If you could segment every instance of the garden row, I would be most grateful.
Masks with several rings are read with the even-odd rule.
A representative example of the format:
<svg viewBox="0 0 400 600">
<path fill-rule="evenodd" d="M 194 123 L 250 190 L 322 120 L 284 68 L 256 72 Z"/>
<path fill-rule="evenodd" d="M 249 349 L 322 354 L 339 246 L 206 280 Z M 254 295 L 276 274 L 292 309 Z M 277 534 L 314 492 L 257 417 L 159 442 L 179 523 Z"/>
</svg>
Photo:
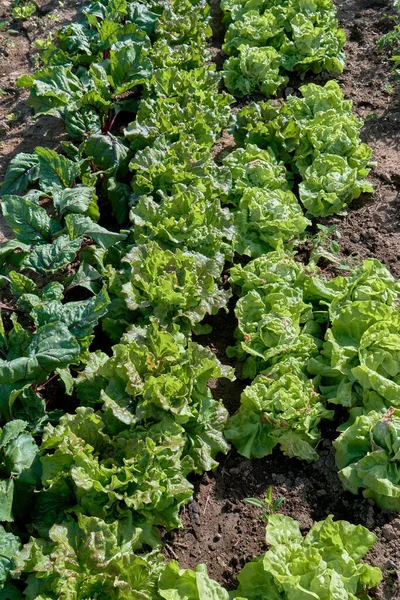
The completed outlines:
<svg viewBox="0 0 400 600">
<path fill-rule="evenodd" d="M 335 403 L 350 409 L 350 419 L 336 445 L 338 466 L 345 487 L 357 494 L 359 488 L 385 508 L 399 508 L 400 489 L 397 465 L 399 364 L 398 285 L 379 261 L 368 260 L 350 276 L 327 280 L 313 261 L 305 266 L 294 259 L 293 248 L 315 216 L 334 214 L 371 187 L 364 180 L 371 165 L 371 152 L 359 139 L 361 124 L 333 81 L 322 87 L 311 84 L 301 89 L 303 98 L 291 97 L 284 103 L 260 103 L 244 109 L 234 118 L 230 107 L 235 98 L 220 90 L 220 78 L 211 64 L 207 41 L 211 33 L 208 4 L 202 0 L 129 2 L 114 0 L 87 5 L 82 22 L 63 27 L 42 52 L 43 68 L 18 83 L 30 89 L 29 104 L 37 114 L 62 118 L 71 141 L 63 143 L 64 155 L 39 146 L 33 154 L 18 154 L 11 162 L 1 189 L 3 213 L 16 238 L 0 246 L 1 278 L 9 294 L 0 331 L 1 454 L 0 517 L 2 522 L 0 583 L 6 598 L 194 598 L 228 598 L 228 593 L 208 577 L 205 569 L 179 571 L 178 564 L 162 559 L 158 525 L 170 529 L 180 526 L 179 511 L 194 494 L 188 475 L 213 469 L 219 452 L 227 452 L 231 440 L 244 456 L 267 456 L 278 443 L 285 454 L 311 461 L 316 459 L 320 420 L 333 417 Z M 235 597 L 255 598 L 258 593 L 278 598 L 306 589 L 318 599 L 340 594 L 350 599 L 380 582 L 380 571 L 359 562 L 376 539 L 365 528 L 327 519 L 303 538 L 297 523 L 277 514 L 268 521 L 267 540 L 273 547 L 262 559 L 244 567 Z M 227 33 L 228 68 L 256 48 L 270 48 L 286 57 L 278 69 L 318 71 L 342 64 L 341 45 L 332 50 L 329 34 L 340 41 L 332 4 L 327 0 L 304 3 L 296 0 L 253 2 L 224 6 L 231 23 Z M 244 361 L 243 376 L 255 380 L 243 393 L 240 412 L 230 419 L 221 401 L 213 398 L 207 384 L 210 379 L 235 376 L 210 351 L 191 340 L 191 333 L 207 333 L 203 318 L 225 308 L 232 293 L 220 280 L 224 265 L 236 254 L 253 258 L 246 266 L 233 266 L 230 281 L 237 296 L 237 345 L 229 352 Z M 212 158 L 213 147 L 224 129 L 233 127 L 238 147 L 218 166 Z M 293 12 L 313 30 L 320 57 L 311 62 L 294 26 Z M 63 403 L 57 404 L 47 391 L 56 383 L 65 390 Z M 289 570 L 301 561 L 304 576 Z M 304 52 L 294 63 L 294 45 Z M 265 37 L 267 19 L 273 35 Z M 234 27 L 239 17 L 247 27 Z M 238 42 L 237 30 L 247 38 Z"/>
</svg>

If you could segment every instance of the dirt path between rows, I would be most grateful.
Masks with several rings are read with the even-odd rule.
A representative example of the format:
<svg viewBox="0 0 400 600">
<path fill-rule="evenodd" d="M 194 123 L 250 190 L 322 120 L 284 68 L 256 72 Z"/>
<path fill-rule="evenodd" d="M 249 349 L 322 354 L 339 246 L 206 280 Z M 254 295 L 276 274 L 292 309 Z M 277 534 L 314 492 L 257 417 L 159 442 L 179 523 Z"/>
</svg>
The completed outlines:
<svg viewBox="0 0 400 600">
<path fill-rule="evenodd" d="M 376 167 L 373 171 L 370 178 L 377 191 L 368 202 L 354 203 L 348 215 L 343 218 L 333 218 L 329 221 L 337 223 L 342 236 L 341 246 L 343 254 L 347 257 L 352 254 L 364 258 L 373 256 L 384 262 L 396 277 L 400 274 L 400 91 L 389 91 L 392 79 L 386 54 L 376 54 L 376 43 L 381 36 L 394 26 L 387 16 L 393 4 L 392 0 L 337 0 L 337 5 L 341 24 L 346 31 L 348 41 L 345 48 L 347 59 L 346 68 L 339 80 L 345 95 L 353 101 L 355 112 L 365 120 L 362 136 L 363 140 L 373 148 Z"/>
</svg>

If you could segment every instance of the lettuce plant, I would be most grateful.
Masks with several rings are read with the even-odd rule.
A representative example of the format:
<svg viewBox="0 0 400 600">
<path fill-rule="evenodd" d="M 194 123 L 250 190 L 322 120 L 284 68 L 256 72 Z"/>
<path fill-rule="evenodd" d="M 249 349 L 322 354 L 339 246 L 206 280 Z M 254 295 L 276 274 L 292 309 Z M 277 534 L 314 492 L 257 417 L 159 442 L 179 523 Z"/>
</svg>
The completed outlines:
<svg viewBox="0 0 400 600">
<path fill-rule="evenodd" d="M 223 46 L 223 51 L 228 55 L 238 55 L 241 51 L 241 46 L 247 45 L 253 47 L 261 47 L 270 46 L 279 49 L 285 36 L 283 33 L 283 27 L 279 26 L 278 20 L 272 13 L 267 11 L 262 15 L 256 10 L 250 10 L 244 13 L 242 18 L 232 23 L 228 28 L 225 37 L 225 42 Z"/>
<path fill-rule="evenodd" d="M 290 183 L 288 179 L 288 174 L 283 163 L 276 160 L 273 152 L 261 149 L 257 146 L 253 144 L 249 144 L 244 148 L 237 148 L 224 158 L 223 163 L 230 171 L 232 180 L 232 185 L 228 199 L 230 203 L 235 204 L 240 200 L 244 192 L 250 188 L 258 188 L 269 191 L 275 190 L 284 191 L 290 189 Z"/>
<path fill-rule="evenodd" d="M 175 184 L 171 191 L 171 196 L 159 191 L 160 202 L 156 202 L 149 196 L 141 196 L 130 212 L 130 218 L 132 222 L 132 236 L 136 244 L 142 244 L 149 240 L 155 240 L 162 246 L 166 248 L 179 248 L 186 251 L 198 252 L 210 258 L 221 253 L 231 256 L 231 241 L 233 234 L 233 220 L 228 209 L 222 208 L 218 199 L 214 198 L 209 199 L 205 193 L 193 185 Z"/>
<path fill-rule="evenodd" d="M 271 454 L 275 446 L 279 446 L 285 455 L 306 460 L 310 462 L 319 458 L 315 448 L 321 436 L 317 426 L 321 420 L 333 418 L 334 412 L 326 409 L 321 397 L 315 392 L 312 382 L 301 370 L 295 361 L 282 361 L 260 374 L 242 393 L 239 412 L 230 419 L 225 429 L 225 435 L 235 446 L 240 453 L 248 458 L 255 457 L 259 458 Z"/>
<path fill-rule="evenodd" d="M 217 166 L 211 158 L 208 150 L 198 146 L 194 137 L 182 135 L 179 141 L 170 144 L 165 138 L 161 137 L 155 141 L 153 145 L 137 152 L 131 161 L 129 167 L 134 174 L 132 185 L 133 190 L 137 196 L 150 194 L 157 199 L 158 189 L 168 194 L 172 192 L 173 188 L 176 184 L 193 185 L 206 194 L 209 198 L 218 196 L 223 200 L 231 188 L 231 177 L 228 168 Z"/>
<path fill-rule="evenodd" d="M 363 193 L 371 193 L 373 188 L 365 179 L 373 165 L 371 161 L 372 150 L 360 141 L 360 132 L 363 122 L 351 112 L 352 104 L 344 99 L 340 88 L 336 82 L 330 81 L 323 87 L 313 84 L 300 87 L 302 98 L 291 96 L 280 107 L 271 102 L 259 103 L 243 109 L 239 113 L 234 133 L 236 141 L 241 144 L 266 148 L 287 165 L 291 175 L 300 175 L 299 196 L 308 217 L 327 216 L 343 211 L 352 200 L 359 197 Z"/>
<path fill-rule="evenodd" d="M 37 495 L 33 521 L 37 530 L 43 535 L 47 526 L 63 518 L 64 511 L 75 507 L 79 513 L 104 519 L 115 518 L 124 511 L 131 511 L 139 521 L 143 517 L 151 524 L 158 524 L 170 528 L 180 526 L 179 509 L 192 498 L 192 486 L 185 477 L 193 468 L 192 460 L 184 457 L 183 451 L 185 440 L 178 425 L 171 419 L 167 419 L 162 423 L 149 428 L 129 426 L 114 417 L 111 411 L 104 413 L 96 413 L 90 408 L 79 407 L 75 413 L 62 416 L 57 427 L 46 426 L 41 447 L 42 491 Z"/>
<path fill-rule="evenodd" d="M 211 378 L 233 377 L 232 369 L 222 365 L 208 349 L 186 339 L 184 335 L 175 330 L 171 332 L 160 329 L 156 321 L 149 326 L 142 328 L 132 328 L 122 339 L 120 343 L 113 346 L 113 354 L 111 358 L 103 353 L 93 353 L 90 357 L 84 371 L 80 372 L 75 382 L 78 396 L 82 404 L 95 407 L 102 404 L 124 423 L 147 425 L 161 423 L 166 419 L 173 419 L 185 440 L 185 453 L 193 462 L 193 469 L 198 472 L 209 470 L 217 466 L 215 459 L 218 452 L 226 452 L 228 448 L 222 434 L 223 426 L 227 419 L 227 412 L 220 401 L 214 400 L 207 385 Z"/>
<path fill-rule="evenodd" d="M 169 97 L 159 96 L 155 98 L 143 99 L 140 104 L 135 121 L 129 124 L 124 131 L 125 136 L 130 142 L 133 149 L 143 148 L 153 143 L 161 135 L 171 142 L 178 141 L 182 132 L 182 122 L 185 123 L 185 135 L 189 134 L 194 136 L 199 146 L 210 147 L 218 138 L 222 129 L 227 129 L 232 121 L 230 106 L 232 99 L 228 94 L 206 92 L 197 98 L 191 92 L 179 99 L 173 95 Z"/>
<path fill-rule="evenodd" d="M 240 46 L 240 53 L 238 57 L 233 56 L 224 63 L 223 77 L 228 91 L 235 96 L 241 98 L 254 92 L 259 92 L 267 97 L 274 95 L 288 80 L 287 76 L 281 76 L 282 57 L 273 47 L 264 47 L 260 48 L 247 45 Z"/>
<path fill-rule="evenodd" d="M 387 269 L 376 260 L 369 259 L 348 278 L 339 277 L 330 282 L 331 289 L 334 293 L 329 309 L 330 327 L 326 330 L 325 339 L 320 356 L 311 358 L 308 367 L 310 373 L 317 376 L 321 391 L 333 402 L 350 408 L 364 405 L 367 410 L 383 411 L 391 406 L 398 406 L 399 369 L 398 364 L 398 330 L 399 316 L 396 304 L 399 294 L 399 285 Z"/>
<path fill-rule="evenodd" d="M 113 306 L 122 307 L 121 317 L 126 323 L 138 321 L 145 322 L 151 317 L 155 317 L 164 327 L 176 322 L 186 331 L 194 327 L 208 314 L 216 314 L 220 308 L 225 306 L 230 296 L 230 291 L 219 287 L 217 283 L 223 267 L 224 257 L 220 255 L 210 258 L 196 252 L 184 252 L 178 248 L 174 251 L 163 249 L 155 242 L 151 241 L 146 244 L 135 246 L 122 259 L 123 270 L 117 271 L 113 267 L 109 269 L 111 298 L 115 301 L 103 325 L 112 332 L 116 326 L 117 314 L 113 313 Z"/>
<path fill-rule="evenodd" d="M 52 525 L 47 540 L 31 538 L 14 556 L 12 575 L 14 579 L 19 579 L 25 582 L 24 599 L 31 600 L 38 598 L 87 598 L 100 597 L 116 600 L 140 598 L 144 600 L 154 600 L 158 577 L 163 565 L 163 561 L 157 552 L 145 554 L 140 553 L 142 545 L 157 547 L 157 539 L 149 526 L 144 522 L 139 526 L 134 523 L 131 514 L 127 513 L 115 521 L 107 522 L 99 518 L 78 515 L 76 522 L 69 516 L 61 523 Z M 14 593 L 18 593 L 16 587 Z M 23 597 L 11 595 L 17 598 Z"/>
<path fill-rule="evenodd" d="M 339 476 L 346 490 L 356 495 L 361 489 L 364 497 L 374 500 L 382 509 L 399 510 L 400 506 L 400 473 L 399 456 L 400 410 L 392 408 L 383 415 L 381 413 L 372 411 L 367 414 L 356 417 L 355 422 L 345 430 L 334 443 L 336 454 L 336 463 L 339 470 Z"/>
<path fill-rule="evenodd" d="M 259 257 L 271 250 L 280 250 L 290 247 L 299 237 L 311 223 L 304 215 L 301 207 L 293 193 L 289 191 L 247 188 L 244 193 L 237 209 L 233 211 L 235 231 L 233 242 L 233 249 L 240 254 L 255 257 Z"/>
<path fill-rule="evenodd" d="M 299 186 L 299 196 L 308 215 L 314 217 L 320 216 L 324 217 L 342 212 L 353 199 L 357 199 L 362 193 L 372 193 L 374 189 L 370 183 L 359 179 L 357 168 L 351 168 L 347 160 L 338 155 L 322 154 L 315 158 L 311 166 L 306 169 L 302 182 Z"/>
<path fill-rule="evenodd" d="M 235 347 L 227 348 L 230 356 L 237 355 L 239 359 L 246 360 L 243 373 L 244 377 L 253 377 L 267 367 L 292 357 L 300 359 L 305 369 L 308 358 L 318 354 L 319 339 L 322 334 L 318 324 L 313 317 L 312 304 L 306 300 L 304 293 L 304 283 L 306 279 L 304 268 L 289 255 L 282 252 L 272 252 L 254 260 L 244 267 L 237 266 L 232 269 L 230 281 L 242 287 L 241 295 L 234 310 L 238 321 L 238 327 L 235 335 L 238 341 Z"/>
<path fill-rule="evenodd" d="M 357 600 L 361 595 L 369 600 L 366 590 L 375 587 L 382 579 L 381 569 L 360 562 L 376 541 L 376 536 L 360 525 L 356 526 L 344 521 L 336 521 L 330 516 L 324 521 L 315 523 L 307 535 L 302 537 L 299 523 L 290 518 L 277 514 L 269 516 L 266 539 L 272 547 L 267 553 L 246 564 L 238 576 L 239 587 L 231 596 L 243 600 L 257 600 L 262 597 L 279 598 L 283 599 L 309 597 L 324 600 L 334 600 L 338 598 L 345 600 Z"/>
</svg>

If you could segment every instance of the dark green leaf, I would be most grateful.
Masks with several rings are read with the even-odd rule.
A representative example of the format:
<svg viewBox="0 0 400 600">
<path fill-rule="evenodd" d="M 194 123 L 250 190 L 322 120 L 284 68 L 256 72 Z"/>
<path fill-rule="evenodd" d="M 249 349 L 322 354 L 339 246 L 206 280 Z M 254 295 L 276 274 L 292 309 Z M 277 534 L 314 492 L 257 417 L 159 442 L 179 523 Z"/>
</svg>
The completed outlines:
<svg viewBox="0 0 400 600">
<path fill-rule="evenodd" d="M 61 230 L 62 228 L 59 222 L 49 217 L 46 211 L 35 203 L 19 196 L 4 196 L 2 204 L 3 214 L 8 224 L 19 240 L 25 244 L 45 244 L 51 240 L 52 235 Z"/>
<path fill-rule="evenodd" d="M 24 268 L 29 268 L 40 273 L 45 274 L 51 272 L 53 273 L 62 267 L 72 262 L 75 258 L 76 254 L 80 248 L 82 240 L 78 239 L 71 240 L 68 235 L 63 235 L 56 239 L 54 243 L 36 247 L 25 259 L 23 263 Z"/>
<path fill-rule="evenodd" d="M 10 194 L 19 194 L 25 191 L 30 184 L 38 179 L 39 173 L 39 162 L 38 157 L 34 154 L 19 153 L 9 163 L 3 183 L 0 190 L 2 196 Z"/>
</svg>

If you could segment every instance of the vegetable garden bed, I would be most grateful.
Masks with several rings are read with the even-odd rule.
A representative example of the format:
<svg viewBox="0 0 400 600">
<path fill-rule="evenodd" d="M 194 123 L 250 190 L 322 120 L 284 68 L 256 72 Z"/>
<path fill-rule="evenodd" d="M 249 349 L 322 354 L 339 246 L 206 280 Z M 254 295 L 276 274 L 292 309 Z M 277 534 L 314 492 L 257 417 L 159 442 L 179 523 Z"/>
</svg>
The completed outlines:
<svg viewBox="0 0 400 600">
<path fill-rule="evenodd" d="M 273 562 L 262 571 L 251 563 L 242 572 L 238 593 L 242 598 L 367 598 L 361 592 L 371 586 L 370 597 L 394 600 L 399 597 L 400 521 L 396 457 L 398 443 L 398 285 L 391 275 L 400 275 L 398 98 L 386 59 L 375 53 L 376 40 L 391 26 L 385 14 L 391 7 L 375 2 L 336 2 L 347 39 L 345 73 L 341 74 L 340 35 L 329 25 L 331 2 L 322 1 L 326 26 L 320 45 L 333 55 L 313 62 L 314 73 L 299 77 L 301 59 L 278 35 L 269 48 L 266 22 L 240 14 L 244 3 L 224 0 L 227 15 L 240 20 L 224 40 L 228 26 L 219 2 L 211 1 L 210 30 L 205 2 L 89 3 L 89 33 L 77 27 L 70 2 L 56 9 L 65 26 L 58 35 L 58 46 L 44 45 L 45 68 L 22 78 L 19 89 L 39 116 L 37 128 L 9 82 L 3 112 L 3 212 L 17 239 L 0 247 L 4 328 L 1 333 L 0 405 L 2 462 L 0 598 L 227 598 L 225 590 L 236 590 L 243 566 L 272 547 L 266 556 Z M 327 560 L 334 539 L 339 563 L 329 573 L 315 566 L 314 595 L 304 595 L 292 575 L 287 582 L 280 573 L 294 558 L 286 548 L 296 547 L 305 570 L 312 570 L 306 543 Z M 250 60 L 237 41 L 258 39 L 263 65 L 270 64 L 264 79 L 240 79 L 237 59 Z M 329 516 L 364 526 L 377 535 L 366 562 L 383 569 L 383 582 L 376 587 L 378 572 L 357 565 L 375 539 L 365 529 L 332 529 L 328 518 L 321 539 L 315 528 L 305 544 L 299 535 Z M 277 511 L 298 521 L 301 529 L 276 514 L 269 517 L 267 544 L 261 509 L 243 498 L 263 499 L 272 485 L 274 499 L 286 498 Z M 377 487 L 368 467 L 358 465 L 379 451 L 385 466 L 392 458 L 392 487 Z M 327 68 L 365 121 L 360 137 L 372 147 L 377 163 L 366 184 L 370 158 L 368 147 L 359 144 L 359 123 L 334 83 L 325 88 Z M 22 56 L 30 41 L 28 20 L 3 38 L 20 39 L 25 46 L 6 46 L 9 61 Z M 165 569 L 157 536 L 160 527 L 164 559 L 178 561 L 182 570 L 206 563 L 211 582 L 201 570 L 177 573 L 174 563 Z M 223 70 L 229 90 L 238 96 L 230 99 L 207 64 Z M 333 446 L 352 409 L 357 420 Z M 330 195 L 325 177 L 334 171 L 341 177 Z M 278 92 L 282 101 L 264 108 L 265 96 Z M 343 565 L 350 560 L 351 585 Z M 29 74 L 24 57 L 19 75 Z M 330 137 L 321 141 L 329 118 Z M 318 102 L 324 118 L 317 124 Z M 349 204 L 348 215 L 336 215 Z"/>
</svg>

